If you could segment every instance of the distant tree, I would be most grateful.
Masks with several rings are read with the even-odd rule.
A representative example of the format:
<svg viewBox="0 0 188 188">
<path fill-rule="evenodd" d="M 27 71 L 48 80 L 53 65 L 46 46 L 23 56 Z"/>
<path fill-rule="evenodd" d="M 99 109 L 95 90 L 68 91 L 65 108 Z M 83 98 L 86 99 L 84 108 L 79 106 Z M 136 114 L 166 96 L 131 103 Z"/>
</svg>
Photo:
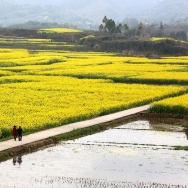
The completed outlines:
<svg viewBox="0 0 188 188">
<path fill-rule="evenodd" d="M 100 24 L 99 27 L 99 31 L 104 31 L 104 27 L 103 24 Z"/>
<path fill-rule="evenodd" d="M 106 31 L 107 29 L 106 28 L 106 24 L 108 20 L 107 16 L 104 16 L 103 20 L 102 21 L 103 25 L 104 23 L 103 27 L 103 30 Z"/>
<path fill-rule="evenodd" d="M 140 35 L 143 29 L 144 28 L 142 23 L 141 22 L 138 26 L 138 30 L 137 34 Z"/>
<path fill-rule="evenodd" d="M 138 32 L 136 28 L 132 28 L 134 29 L 129 30 L 129 37 L 135 37 L 137 32 Z"/>
<path fill-rule="evenodd" d="M 124 31 L 127 32 L 129 31 L 129 28 L 127 24 L 124 24 L 123 27 Z"/>
<path fill-rule="evenodd" d="M 122 29 L 123 27 L 121 23 L 116 27 L 116 33 L 121 33 L 122 31 Z"/>
<path fill-rule="evenodd" d="M 177 39 L 187 41 L 187 32 L 185 31 L 180 31 L 176 33 L 175 36 Z"/>
<path fill-rule="evenodd" d="M 137 19 L 133 18 L 125 18 L 122 23 L 125 24 L 126 24 L 130 27 L 128 28 L 136 28 L 137 27 L 139 23 Z"/>
<path fill-rule="evenodd" d="M 162 21 L 160 23 L 160 30 L 163 31 L 164 27 Z"/>
<path fill-rule="evenodd" d="M 105 15 L 103 19 L 102 18 L 102 23 L 104 24 L 100 24 L 99 27 L 99 31 L 105 31 L 112 34 L 113 33 L 121 33 L 123 28 L 123 27 L 121 23 L 116 26 L 116 24 L 114 20 L 112 19 L 108 19 Z"/>
<path fill-rule="evenodd" d="M 108 20 L 107 16 L 104 16 L 103 20 L 101 21 L 105 24 L 106 24 Z"/>
<path fill-rule="evenodd" d="M 127 24 L 124 24 L 123 27 L 123 31 L 124 33 L 128 38 L 130 30 Z"/>
<path fill-rule="evenodd" d="M 141 22 L 138 26 L 138 30 L 141 31 L 143 30 L 143 24 Z"/>
<path fill-rule="evenodd" d="M 108 19 L 106 23 L 106 28 L 109 33 L 115 33 L 116 29 L 116 25 L 114 20 L 110 19 Z"/>
</svg>

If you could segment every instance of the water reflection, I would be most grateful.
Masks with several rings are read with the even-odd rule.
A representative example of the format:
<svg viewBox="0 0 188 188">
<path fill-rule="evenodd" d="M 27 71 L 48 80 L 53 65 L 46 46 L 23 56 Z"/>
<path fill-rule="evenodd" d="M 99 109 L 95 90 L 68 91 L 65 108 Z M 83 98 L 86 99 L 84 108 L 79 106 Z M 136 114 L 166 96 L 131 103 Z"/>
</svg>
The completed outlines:
<svg viewBox="0 0 188 188">
<path fill-rule="evenodd" d="M 92 135 L 86 136 L 75 140 L 63 142 L 59 144 L 24 156 L 24 166 L 22 163 L 23 156 L 17 156 L 8 161 L 0 163 L 0 177 L 0 188 L 11 188 L 15 185 L 20 188 L 61 188 L 59 187 L 68 188 L 98 188 L 102 187 L 115 188 L 124 188 L 128 187 L 132 188 L 154 187 L 185 188 L 188 184 L 188 151 L 180 150 L 174 150 L 173 146 L 188 146 L 188 130 L 183 132 L 176 126 L 160 124 L 153 125 L 147 121 L 137 121 L 122 126 Z M 166 126 L 168 131 L 161 131 L 161 128 L 166 130 Z"/>
<path fill-rule="evenodd" d="M 71 177 L 55 176 L 46 176 L 39 179 L 38 178 L 34 179 L 35 184 L 41 186 L 46 185 L 44 186 L 52 185 L 52 181 L 53 183 L 53 187 L 57 187 L 61 185 L 66 186 L 66 188 L 76 188 L 74 187 L 80 188 L 84 187 L 85 188 L 145 188 L 149 187 L 152 188 L 156 187 L 161 188 L 187 188 L 186 186 L 182 185 L 156 183 L 154 182 L 136 182 L 118 181 L 108 181 L 104 179 L 100 179 L 82 178 L 77 177 L 75 178 Z"/>
<path fill-rule="evenodd" d="M 17 157 L 17 162 L 20 166 L 22 162 L 22 156 L 18 156 L 20 157 Z"/>
<path fill-rule="evenodd" d="M 188 140 L 188 128 L 187 130 L 186 128 L 185 133 L 187 137 Z"/>
<path fill-rule="evenodd" d="M 15 165 L 16 165 L 17 162 L 20 166 L 22 162 L 22 156 L 17 156 L 19 157 L 13 157 L 13 161 L 12 161 L 14 166 Z"/>
<path fill-rule="evenodd" d="M 13 160 L 13 165 L 16 165 L 16 157 L 14 157 Z"/>
</svg>

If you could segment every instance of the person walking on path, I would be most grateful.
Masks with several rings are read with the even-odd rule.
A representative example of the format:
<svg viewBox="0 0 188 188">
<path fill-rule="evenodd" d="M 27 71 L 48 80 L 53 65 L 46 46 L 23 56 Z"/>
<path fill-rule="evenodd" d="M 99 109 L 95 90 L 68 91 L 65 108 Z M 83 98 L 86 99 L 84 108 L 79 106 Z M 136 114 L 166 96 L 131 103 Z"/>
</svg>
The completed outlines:
<svg viewBox="0 0 188 188">
<path fill-rule="evenodd" d="M 13 136 L 15 141 L 16 141 L 17 135 L 17 131 L 16 126 L 13 126 L 12 135 Z"/>
<path fill-rule="evenodd" d="M 17 130 L 18 137 L 19 141 L 22 141 L 22 133 L 23 131 L 20 125 L 19 128 Z"/>
</svg>

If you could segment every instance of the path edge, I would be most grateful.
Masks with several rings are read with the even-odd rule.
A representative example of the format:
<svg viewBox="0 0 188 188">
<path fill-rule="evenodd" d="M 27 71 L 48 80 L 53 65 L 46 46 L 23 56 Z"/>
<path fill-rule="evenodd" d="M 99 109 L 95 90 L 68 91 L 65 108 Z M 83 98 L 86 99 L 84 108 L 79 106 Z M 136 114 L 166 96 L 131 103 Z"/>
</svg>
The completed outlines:
<svg viewBox="0 0 188 188">
<path fill-rule="evenodd" d="M 107 122 L 91 126 L 84 128 L 80 128 L 67 133 L 59 134 L 61 135 L 54 136 L 27 144 L 2 151 L 0 151 L 0 162 L 2 162 L 12 158 L 15 156 L 20 156 L 38 151 L 47 147 L 54 146 L 59 143 L 62 142 L 69 140 L 77 139 L 78 138 L 96 133 L 115 127 L 131 122 L 139 120 L 148 120 L 165 123 L 181 123 L 184 127 L 188 129 L 188 116 L 176 115 L 164 114 L 160 114 L 148 113 L 144 111 L 145 112 L 141 112 L 131 115 L 127 116 Z"/>
</svg>

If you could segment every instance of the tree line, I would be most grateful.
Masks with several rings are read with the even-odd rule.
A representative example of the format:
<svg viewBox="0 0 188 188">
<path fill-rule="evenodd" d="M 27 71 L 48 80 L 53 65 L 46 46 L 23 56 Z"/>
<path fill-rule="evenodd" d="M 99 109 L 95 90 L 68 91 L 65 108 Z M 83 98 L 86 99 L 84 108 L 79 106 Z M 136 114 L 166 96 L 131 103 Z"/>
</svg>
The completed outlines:
<svg viewBox="0 0 188 188">
<path fill-rule="evenodd" d="M 149 38 L 154 37 L 158 37 L 175 38 L 173 39 L 188 41 L 188 37 L 187 34 L 188 30 L 188 26 L 176 25 L 171 25 L 163 24 L 161 21 L 160 24 L 144 24 L 141 22 L 136 22 L 136 24 L 134 23 L 134 26 L 130 26 L 126 23 L 125 22 L 119 23 L 118 24 L 112 19 L 108 19 L 107 16 L 104 16 L 103 20 L 102 18 L 102 22 L 99 26 L 99 31 L 102 32 L 109 34 L 123 34 L 121 35 L 127 38 L 140 37 L 147 37 Z M 133 20 L 134 21 L 135 23 L 135 20 Z"/>
</svg>

